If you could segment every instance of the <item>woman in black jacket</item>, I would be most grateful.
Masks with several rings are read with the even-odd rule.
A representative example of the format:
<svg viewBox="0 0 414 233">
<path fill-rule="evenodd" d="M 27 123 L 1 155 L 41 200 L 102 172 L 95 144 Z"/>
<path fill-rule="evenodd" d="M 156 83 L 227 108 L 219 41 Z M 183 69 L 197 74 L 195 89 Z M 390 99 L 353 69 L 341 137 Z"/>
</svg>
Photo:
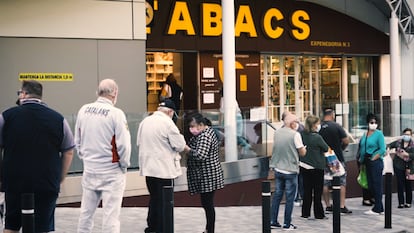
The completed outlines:
<svg viewBox="0 0 414 233">
<path fill-rule="evenodd" d="M 211 127 L 211 122 L 199 113 L 195 113 L 188 118 L 189 131 L 193 135 L 190 141 L 189 145 L 191 149 L 188 156 L 187 165 L 187 170 L 188 188 L 191 195 L 199 193 L 201 198 L 201 204 L 205 211 L 206 219 L 206 227 L 204 233 L 214 233 L 215 223 L 214 195 L 215 191 L 224 187 L 224 178 L 219 156 L 219 142 L 215 131 Z"/>
<path fill-rule="evenodd" d="M 407 128 L 403 130 L 402 138 L 398 140 L 391 143 L 389 147 L 391 148 L 395 148 L 395 155 L 393 159 L 393 165 L 395 174 L 397 179 L 398 201 L 399 203 L 398 208 L 407 208 L 411 207 L 412 201 L 412 187 L 411 180 L 406 179 L 406 172 L 414 173 L 413 161 L 414 157 L 414 143 L 412 139 L 412 129 Z M 405 192 L 405 199 L 404 196 L 404 190 Z"/>
</svg>

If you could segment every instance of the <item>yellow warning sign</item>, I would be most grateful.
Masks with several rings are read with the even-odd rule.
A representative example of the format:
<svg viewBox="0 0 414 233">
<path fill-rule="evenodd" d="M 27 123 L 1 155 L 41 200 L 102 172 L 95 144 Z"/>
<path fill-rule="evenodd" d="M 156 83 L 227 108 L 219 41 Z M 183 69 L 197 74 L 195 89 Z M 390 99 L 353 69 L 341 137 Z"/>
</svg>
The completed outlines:
<svg viewBox="0 0 414 233">
<path fill-rule="evenodd" d="M 73 74 L 71 73 L 19 73 L 19 79 L 20 81 L 27 80 L 46 81 L 73 81 Z"/>
</svg>

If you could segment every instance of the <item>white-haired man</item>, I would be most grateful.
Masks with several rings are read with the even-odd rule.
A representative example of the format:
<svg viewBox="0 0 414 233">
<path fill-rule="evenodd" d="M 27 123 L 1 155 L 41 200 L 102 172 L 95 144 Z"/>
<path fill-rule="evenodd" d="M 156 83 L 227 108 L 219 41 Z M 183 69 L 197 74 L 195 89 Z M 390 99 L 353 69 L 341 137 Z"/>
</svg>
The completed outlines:
<svg viewBox="0 0 414 233">
<path fill-rule="evenodd" d="M 299 125 L 298 118 L 293 114 L 290 113 L 285 115 L 284 120 L 284 126 L 275 132 L 274 137 L 274 141 L 271 160 L 269 166 L 274 169 L 275 175 L 275 191 L 273 197 L 271 211 L 271 228 L 282 228 L 285 230 L 293 230 L 297 227 L 291 223 L 292 219 L 292 214 L 298 181 L 297 177 L 299 172 L 299 156 L 305 156 L 306 152 L 306 147 L 303 143 L 301 135 L 298 133 Z M 278 221 L 279 206 L 284 193 L 286 198 L 284 221 L 283 226 Z"/>
<path fill-rule="evenodd" d="M 190 149 L 186 144 L 184 137 L 174 123 L 172 119 L 175 113 L 175 103 L 171 100 L 167 99 L 162 102 L 154 113 L 146 118 L 140 123 L 137 135 L 137 144 L 139 151 L 139 161 L 140 175 L 146 176 L 146 183 L 150 196 L 147 223 L 148 227 L 145 229 L 145 233 L 159 232 L 163 232 L 162 209 L 162 190 L 164 186 L 173 186 L 173 180 L 182 174 L 181 169 L 179 152 L 183 151 L 188 152 Z"/>
<path fill-rule="evenodd" d="M 120 233 L 120 223 L 119 218 L 126 180 L 126 174 L 127 168 L 130 164 L 131 144 L 131 140 L 126 118 L 124 112 L 120 109 L 114 106 L 117 100 L 118 92 L 118 87 L 115 81 L 111 79 L 106 79 L 101 81 L 98 87 L 98 97 L 96 101 L 82 106 L 78 113 L 75 129 L 75 141 L 79 157 L 83 162 L 84 168 L 82 180 L 83 191 L 81 204 L 81 208 L 78 226 L 78 233 L 88 233 L 92 232 L 93 224 L 93 217 L 99 203 L 102 198 L 103 213 L 102 228 L 102 232 L 109 233 Z"/>
</svg>

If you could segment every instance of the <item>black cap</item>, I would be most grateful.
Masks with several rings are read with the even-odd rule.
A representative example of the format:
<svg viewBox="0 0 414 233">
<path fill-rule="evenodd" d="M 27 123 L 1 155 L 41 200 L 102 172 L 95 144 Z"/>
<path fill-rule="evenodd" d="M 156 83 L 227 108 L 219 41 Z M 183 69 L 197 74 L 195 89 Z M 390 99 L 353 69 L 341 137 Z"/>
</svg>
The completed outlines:
<svg viewBox="0 0 414 233">
<path fill-rule="evenodd" d="M 162 107 L 166 107 L 171 109 L 175 111 L 176 111 L 176 107 L 173 101 L 169 99 L 167 99 L 163 100 L 162 102 L 160 102 L 159 106 Z"/>
</svg>

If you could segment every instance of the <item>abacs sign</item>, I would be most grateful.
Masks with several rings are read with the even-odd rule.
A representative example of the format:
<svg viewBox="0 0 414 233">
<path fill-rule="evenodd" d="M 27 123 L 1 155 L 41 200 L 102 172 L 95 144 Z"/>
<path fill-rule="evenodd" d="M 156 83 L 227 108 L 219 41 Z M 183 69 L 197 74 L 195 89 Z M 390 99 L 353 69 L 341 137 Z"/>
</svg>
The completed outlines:
<svg viewBox="0 0 414 233">
<path fill-rule="evenodd" d="M 367 54 L 389 54 L 389 40 L 386 34 L 348 16 L 313 3 L 300 1 L 272 0 L 235 0 L 235 20 L 234 24 L 236 43 L 236 50 L 240 52 L 314 53 Z M 220 0 L 189 0 L 185 1 L 163 0 L 146 1 L 147 8 L 146 12 L 147 22 L 147 48 L 154 49 L 205 51 L 222 51 L 222 21 L 223 11 Z"/>
</svg>

